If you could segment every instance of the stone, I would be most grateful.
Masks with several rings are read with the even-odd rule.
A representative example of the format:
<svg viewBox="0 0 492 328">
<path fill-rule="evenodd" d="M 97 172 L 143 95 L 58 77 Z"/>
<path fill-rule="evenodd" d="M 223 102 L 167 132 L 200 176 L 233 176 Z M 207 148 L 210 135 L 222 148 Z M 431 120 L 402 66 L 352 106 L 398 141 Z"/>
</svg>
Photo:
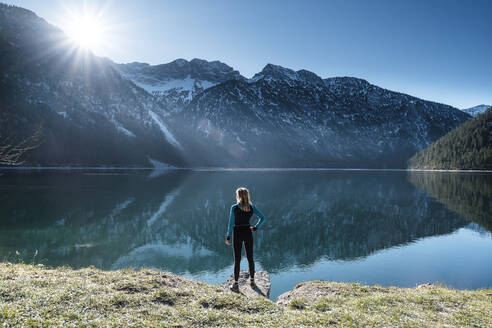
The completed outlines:
<svg viewBox="0 0 492 328">
<path fill-rule="evenodd" d="M 276 299 L 276 304 L 282 306 L 287 306 L 293 301 L 299 299 L 303 299 L 310 303 L 314 303 L 317 299 L 327 297 L 332 297 L 340 294 L 340 287 L 344 288 L 338 284 L 333 282 L 321 281 L 310 281 L 308 282 L 303 282 L 296 285 L 293 289 L 282 294 Z"/>
<path fill-rule="evenodd" d="M 255 272 L 255 285 L 252 287 L 250 284 L 250 277 L 248 271 L 242 270 L 244 271 L 240 271 L 238 283 L 240 289 L 232 292 L 237 292 L 249 297 L 264 297 L 269 298 L 271 286 L 269 273 L 265 271 L 259 271 Z M 234 280 L 232 273 L 231 275 L 221 286 L 227 289 L 227 290 L 231 290 L 231 285 L 232 287 Z"/>
</svg>

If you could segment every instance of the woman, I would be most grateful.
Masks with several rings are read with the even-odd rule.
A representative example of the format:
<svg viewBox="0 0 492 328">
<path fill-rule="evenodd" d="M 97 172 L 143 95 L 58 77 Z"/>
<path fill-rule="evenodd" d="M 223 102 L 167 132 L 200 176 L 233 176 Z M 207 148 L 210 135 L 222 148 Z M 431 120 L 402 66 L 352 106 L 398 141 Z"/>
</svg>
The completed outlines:
<svg viewBox="0 0 492 328">
<path fill-rule="evenodd" d="M 262 225 L 265 220 L 265 216 L 253 205 L 251 203 L 248 189 L 244 188 L 238 188 L 236 191 L 236 197 L 237 203 L 231 207 L 226 241 L 226 245 L 230 245 L 231 236 L 233 232 L 234 272 L 234 282 L 231 289 L 236 290 L 238 289 L 238 282 L 242 249 L 242 244 L 244 243 L 249 266 L 250 280 L 250 284 L 254 287 L 254 274 L 255 272 L 253 256 L 253 236 L 252 232 L 257 230 Z M 255 214 L 260 218 L 256 225 L 252 226 L 250 224 L 250 220 L 253 214 Z"/>
</svg>

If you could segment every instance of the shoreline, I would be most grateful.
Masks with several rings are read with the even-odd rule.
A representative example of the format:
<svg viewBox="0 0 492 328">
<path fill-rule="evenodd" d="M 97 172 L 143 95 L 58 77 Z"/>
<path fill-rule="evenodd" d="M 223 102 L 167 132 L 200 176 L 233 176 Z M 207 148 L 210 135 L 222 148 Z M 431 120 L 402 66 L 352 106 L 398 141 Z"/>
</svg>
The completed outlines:
<svg viewBox="0 0 492 328">
<path fill-rule="evenodd" d="M 0 170 L 17 171 L 55 170 L 64 171 L 97 170 L 103 171 L 108 170 L 132 171 L 130 170 L 151 171 L 192 171 L 201 172 L 210 171 L 214 172 L 221 171 L 258 171 L 262 172 L 277 171 L 346 171 L 363 172 L 367 171 L 398 172 L 432 172 L 479 173 L 492 173 L 492 170 L 454 169 L 403 169 L 359 168 L 312 168 L 308 167 L 292 168 L 259 167 L 259 168 L 238 167 L 234 168 L 220 167 L 166 167 L 162 168 L 148 167 L 100 166 L 45 166 L 40 166 L 4 167 L 0 166 Z"/>
<path fill-rule="evenodd" d="M 275 303 L 263 297 L 249 297 L 234 293 L 224 287 L 191 280 L 164 271 L 144 269 L 124 269 L 113 271 L 105 271 L 90 267 L 76 270 L 66 267 L 51 268 L 41 265 L 1 262 L 0 267 L 0 319 L 7 327 L 22 326 L 42 327 L 46 326 L 165 327 L 201 327 L 205 326 L 222 327 L 249 326 L 278 327 L 306 327 L 347 326 L 352 327 L 413 326 L 424 327 L 447 326 L 477 326 L 484 327 L 492 325 L 492 289 L 468 290 L 457 290 L 438 285 L 423 285 L 409 288 L 387 287 L 324 281 L 311 281 L 299 283 L 290 291 L 281 295 Z"/>
</svg>

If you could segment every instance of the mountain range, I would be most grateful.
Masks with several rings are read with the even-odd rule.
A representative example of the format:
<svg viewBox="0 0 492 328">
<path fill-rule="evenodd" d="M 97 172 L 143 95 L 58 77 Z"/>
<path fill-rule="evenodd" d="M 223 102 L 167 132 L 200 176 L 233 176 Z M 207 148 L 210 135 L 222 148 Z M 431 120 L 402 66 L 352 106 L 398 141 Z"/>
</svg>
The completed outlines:
<svg viewBox="0 0 492 328">
<path fill-rule="evenodd" d="M 145 166 L 160 162 L 175 166 L 268 167 L 347 167 L 404 168 L 409 157 L 472 117 L 456 108 L 381 88 L 361 79 L 350 77 L 322 78 L 306 69 L 296 71 L 269 63 L 249 80 L 231 67 L 218 61 L 178 59 L 168 64 L 152 65 L 142 63 L 118 64 L 77 47 L 58 29 L 26 9 L 0 4 L 0 43 L 1 61 L 0 96 L 3 102 L 0 119 L 0 135 L 18 139 L 28 134 L 43 122 L 43 144 L 25 158 L 30 165 L 84 165 Z"/>
</svg>

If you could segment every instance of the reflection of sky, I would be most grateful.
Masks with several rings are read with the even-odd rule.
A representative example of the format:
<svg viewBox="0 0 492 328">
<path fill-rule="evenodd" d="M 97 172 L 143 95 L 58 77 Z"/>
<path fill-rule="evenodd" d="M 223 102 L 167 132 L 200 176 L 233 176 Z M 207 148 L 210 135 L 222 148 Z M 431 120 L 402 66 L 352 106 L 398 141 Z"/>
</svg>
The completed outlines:
<svg viewBox="0 0 492 328">
<path fill-rule="evenodd" d="M 313 280 L 320 280 L 350 282 L 357 282 L 370 285 L 375 284 L 386 286 L 413 287 L 420 284 L 431 283 L 440 283 L 454 288 L 461 289 L 492 288 L 492 278 L 490 274 L 492 270 L 492 239 L 490 234 L 479 233 L 462 227 L 454 233 L 442 236 L 423 238 L 413 243 L 382 250 L 365 258 L 352 261 L 330 261 L 323 258 L 310 266 L 296 266 L 271 275 L 271 299 L 275 300 L 279 295 L 291 289 L 299 282 Z M 219 284 L 227 280 L 233 270 L 233 260 L 231 252 L 231 265 L 215 273 L 203 272 L 192 274 L 183 271 L 182 275 L 188 278 L 214 284 Z M 248 266 L 247 260 L 243 257 L 241 264 L 241 270 L 247 270 Z M 256 271 L 262 270 L 261 264 L 255 261 Z"/>
<path fill-rule="evenodd" d="M 325 280 L 351 282 L 359 282 L 365 284 L 379 284 L 385 286 L 413 287 L 420 284 L 437 282 L 460 289 L 492 288 L 492 238 L 488 235 L 461 228 L 454 233 L 442 236 L 425 238 L 408 245 L 383 250 L 366 258 L 355 261 L 333 261 L 321 260 L 308 267 L 297 267 L 271 276 L 272 285 L 271 296 L 273 300 L 280 294 L 293 288 L 298 282 L 312 280 Z"/>
</svg>

